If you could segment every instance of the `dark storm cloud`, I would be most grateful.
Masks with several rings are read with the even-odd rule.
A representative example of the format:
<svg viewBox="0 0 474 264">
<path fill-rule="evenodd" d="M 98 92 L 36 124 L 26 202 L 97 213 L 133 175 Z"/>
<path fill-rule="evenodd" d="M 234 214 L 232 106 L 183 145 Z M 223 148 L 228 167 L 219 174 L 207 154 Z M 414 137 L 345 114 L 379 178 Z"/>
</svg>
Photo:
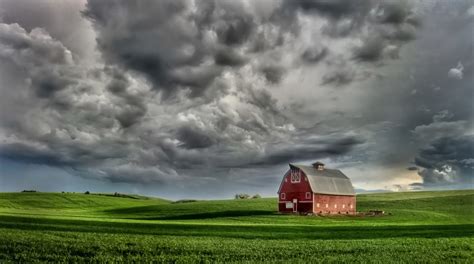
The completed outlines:
<svg viewBox="0 0 474 264">
<path fill-rule="evenodd" d="M 9 15 L 0 33 L 0 72 L 2 79 L 0 104 L 2 157 L 27 163 L 42 164 L 66 169 L 75 175 L 114 182 L 165 184 L 176 179 L 176 185 L 218 180 L 228 185 L 231 177 L 230 169 L 238 169 L 235 178 L 256 186 L 267 186 L 268 171 L 278 171 L 282 164 L 323 158 L 371 161 L 370 156 L 382 153 L 369 148 L 380 131 L 367 125 L 386 119 L 376 115 L 388 112 L 408 117 L 417 115 L 404 109 L 411 95 L 394 109 L 387 109 L 411 84 L 407 76 L 393 88 L 389 83 L 371 84 L 366 76 L 385 76 L 381 65 L 388 65 L 385 60 L 399 58 L 405 44 L 418 39 L 419 23 L 408 5 L 375 1 L 127 1 L 100 1 L 90 0 L 83 11 L 85 26 L 91 24 L 96 34 L 88 37 L 98 48 L 87 54 L 95 60 L 84 62 L 82 49 L 68 41 L 74 30 L 68 34 L 52 27 L 49 23 L 31 22 Z M 420 80 L 417 84 L 417 101 L 432 109 L 438 101 L 425 94 Z M 403 137 L 392 137 L 400 128 L 393 126 L 379 147 L 386 152 L 387 142 L 393 139 L 401 146 L 410 140 Z M 469 81 L 469 66 L 461 55 L 442 70 L 444 75 L 462 59 L 464 74 L 460 82 Z M 391 155 L 413 157 L 414 152 L 399 154 L 399 148 L 390 148 Z M 421 124 L 416 116 L 417 121 L 401 127 L 410 131 Z M 363 101 L 375 94 L 383 97 L 376 103 Z M 334 89 L 330 86 L 346 86 L 352 89 Z M 254 170 L 251 178 L 245 175 L 245 170 Z M 11 22 L 24 20 L 16 29 Z M 363 87 L 358 87 L 358 81 L 367 81 Z M 441 121 L 451 118 L 438 116 L 436 120 Z M 45 29 L 34 29 L 36 23 Z M 296 102 L 298 106 L 293 108 L 288 106 Z"/>
<path fill-rule="evenodd" d="M 328 49 L 325 47 L 312 47 L 314 48 L 309 48 L 302 53 L 301 55 L 301 59 L 306 62 L 312 64 L 312 63 L 316 63 L 320 61 L 325 58 L 328 53 Z"/>
<path fill-rule="evenodd" d="M 140 121 L 140 119 L 147 113 L 147 108 L 144 102 L 143 94 L 132 94 L 127 90 L 130 86 L 130 83 L 126 76 L 118 69 L 106 69 L 106 70 L 112 78 L 110 82 L 107 87 L 108 91 L 124 101 L 121 105 L 121 110 L 117 113 L 116 118 L 120 123 L 123 128 L 127 128 Z"/>
<path fill-rule="evenodd" d="M 233 50 L 232 49 L 229 49 L 225 50 L 218 50 L 214 56 L 215 63 L 218 65 L 227 66 L 238 66 L 246 63 L 247 59 Z"/>
<path fill-rule="evenodd" d="M 19 143 L 6 144 L 8 145 L 3 144 L 0 148 L 0 157 L 26 163 L 41 164 L 52 166 L 56 166 L 61 167 L 61 166 L 72 165 L 74 162 L 70 160 L 66 160 L 49 149 L 42 149 L 37 147 Z"/>
<path fill-rule="evenodd" d="M 334 19 L 338 19 L 349 16 L 360 17 L 369 12 L 372 5 L 372 1 L 361 1 L 339 0 L 330 1 L 324 0 L 290 0 L 286 1 L 288 5 L 299 9 L 305 12 L 316 12 Z"/>
<path fill-rule="evenodd" d="M 364 40 L 363 39 L 363 44 L 355 49 L 354 51 L 354 55 L 356 59 L 363 61 L 376 61 L 380 59 L 382 55 L 383 50 L 385 46 L 384 41 L 382 38 L 376 37 L 370 37 Z"/>
<path fill-rule="evenodd" d="M 200 129 L 195 127 L 184 126 L 179 128 L 176 134 L 178 140 L 179 140 L 183 143 L 178 146 L 190 149 L 206 148 L 211 146 L 215 143 L 215 139 L 213 138 L 204 131 Z"/>
<path fill-rule="evenodd" d="M 449 138 L 443 137 L 431 142 L 429 146 L 420 150 L 414 162 L 419 166 L 423 168 L 419 173 L 423 180 L 423 183 L 427 185 L 434 184 L 470 182 L 474 179 L 474 136 L 468 135 L 455 138 Z"/>
<path fill-rule="evenodd" d="M 261 72 L 262 72 L 266 80 L 270 83 L 275 84 L 279 83 L 282 79 L 285 73 L 285 69 L 283 67 L 277 66 L 265 66 L 261 68 Z"/>
<path fill-rule="evenodd" d="M 37 28 L 28 33 L 19 24 L 0 24 L 0 41 L 3 52 L 0 53 L 0 60 L 4 65 L 8 65 L 12 69 L 17 69 L 24 74 L 23 78 L 27 81 L 32 91 L 38 97 L 44 99 L 54 99 L 57 93 L 65 89 L 69 86 L 77 84 L 77 74 L 71 68 L 73 61 L 71 52 L 60 42 L 52 38 L 45 30 Z"/>
<path fill-rule="evenodd" d="M 91 20 L 98 35 L 97 42 L 102 55 L 107 62 L 143 74 L 154 84 L 154 88 L 162 92 L 165 98 L 176 93 L 180 90 L 189 89 L 192 97 L 200 97 L 226 72 L 221 67 L 239 67 L 249 62 L 242 50 L 260 53 L 262 57 L 266 56 L 264 52 L 285 44 L 284 34 L 299 34 L 298 16 L 300 12 L 310 16 L 322 16 L 328 19 L 327 28 L 335 27 L 342 38 L 350 32 L 368 23 L 378 31 L 377 25 L 388 24 L 386 41 L 367 42 L 357 49 L 355 57 L 365 61 L 378 61 L 383 50 L 393 42 L 407 36 L 394 28 L 406 23 L 407 15 L 401 11 L 411 10 L 407 7 L 397 9 L 397 3 L 385 6 L 377 6 L 375 2 L 365 1 L 356 4 L 351 1 L 285 1 L 278 7 L 279 2 L 252 3 L 248 6 L 238 1 L 209 1 L 192 3 L 191 1 L 146 1 L 142 3 L 131 3 L 127 1 L 106 2 L 90 0 L 83 15 Z M 279 65 L 282 61 L 276 60 L 270 65 L 266 65 L 257 70 L 269 83 L 278 84 L 286 71 L 285 67 Z M 326 56 L 328 50 L 309 48 L 302 55 L 303 60 L 310 63 L 317 62 Z M 371 10 L 377 10 L 378 17 L 371 19 Z M 341 17 L 347 20 L 340 22 Z M 113 14 L 120 13 L 120 17 Z M 257 53 L 256 60 L 260 57 Z"/>
<path fill-rule="evenodd" d="M 222 72 L 219 66 L 239 66 L 245 63 L 246 59 L 233 50 L 234 47 L 247 43 L 254 32 L 256 25 L 254 21 L 255 17 L 248 12 L 240 2 L 233 3 L 229 1 L 219 2 L 209 1 L 196 3 L 196 8 L 192 7 L 190 1 L 172 1 L 168 0 L 158 2 L 145 0 L 146 4 L 126 1 L 105 2 L 99 1 L 89 1 L 83 14 L 92 21 L 98 34 L 98 45 L 106 61 L 113 63 L 143 74 L 152 81 L 156 89 L 163 91 L 165 97 L 174 94 L 180 89 L 190 89 L 193 96 L 200 96 Z M 117 11 L 121 13 L 120 18 L 114 15 Z M 213 38 L 213 34 L 217 35 L 217 43 Z"/>
<path fill-rule="evenodd" d="M 375 62 L 379 61 L 385 57 L 392 59 L 397 59 L 399 50 L 400 43 L 407 42 L 415 39 L 415 28 L 410 25 L 403 25 L 405 26 L 400 26 L 394 29 L 386 30 L 382 30 L 378 32 L 371 36 L 365 38 L 361 40 L 363 43 L 353 49 L 354 57 L 357 60 L 368 62 Z"/>
<path fill-rule="evenodd" d="M 238 13 L 237 16 L 232 18 L 221 25 L 217 27 L 216 32 L 220 41 L 224 44 L 229 46 L 241 44 L 245 42 L 248 39 L 252 32 L 254 27 L 256 26 L 250 16 L 243 17 L 239 17 Z"/>
<path fill-rule="evenodd" d="M 0 20 L 7 24 L 18 24 L 28 32 L 36 28 L 40 28 L 44 29 L 55 39 L 59 41 L 70 50 L 72 51 L 75 59 L 86 60 L 92 59 L 93 55 L 89 53 L 95 49 L 94 33 L 88 22 L 83 19 L 79 11 L 84 6 L 84 1 L 68 0 L 61 1 L 49 0 L 34 1 L 12 0 L 1 0 L 0 9 Z"/>
<path fill-rule="evenodd" d="M 296 162 L 302 160 L 318 159 L 332 156 L 345 154 L 351 150 L 357 145 L 363 143 L 363 139 L 355 136 L 347 135 L 330 135 L 320 139 L 314 139 L 304 140 L 301 142 L 295 142 L 292 144 L 281 146 L 270 147 L 264 158 L 254 163 L 254 165 L 273 165 L 284 164 L 290 162 Z"/>
<path fill-rule="evenodd" d="M 332 84 L 336 86 L 341 86 L 346 85 L 353 81 L 355 78 L 355 72 L 350 69 L 341 69 L 329 73 L 323 76 L 322 81 L 322 85 L 328 84 Z"/>
<path fill-rule="evenodd" d="M 407 22 L 411 24 L 417 25 L 419 24 L 418 19 L 413 13 L 411 8 L 408 4 L 408 2 L 402 1 L 387 1 L 380 3 L 375 11 L 374 17 L 377 21 L 381 23 L 394 24 L 401 24 Z"/>
<path fill-rule="evenodd" d="M 172 71 L 183 65 L 194 66 L 200 63 L 206 53 L 203 46 L 196 39 L 198 32 L 194 31 L 191 25 L 184 18 L 187 7 L 186 1 L 163 1 L 157 2 L 149 1 L 145 4 L 126 1 L 103 2 L 99 1 L 88 1 L 84 15 L 92 21 L 98 33 L 98 45 L 106 61 L 119 64 L 138 72 L 142 73 L 158 87 L 168 92 L 176 85 L 186 85 L 197 86 L 207 84 L 205 80 L 210 78 L 206 72 L 191 72 L 192 76 L 189 80 L 183 76 L 173 76 Z M 112 14 L 121 13 L 120 17 Z M 184 44 L 189 44 L 185 48 Z"/>
</svg>

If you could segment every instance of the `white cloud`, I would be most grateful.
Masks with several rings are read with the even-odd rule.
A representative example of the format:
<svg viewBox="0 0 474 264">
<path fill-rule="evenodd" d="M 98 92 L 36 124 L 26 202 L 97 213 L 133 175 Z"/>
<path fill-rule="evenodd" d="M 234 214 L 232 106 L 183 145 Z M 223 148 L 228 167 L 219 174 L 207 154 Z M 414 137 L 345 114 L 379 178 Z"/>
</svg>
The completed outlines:
<svg viewBox="0 0 474 264">
<path fill-rule="evenodd" d="M 464 67 L 460 61 L 457 66 L 455 68 L 451 68 L 448 72 L 448 77 L 454 79 L 460 80 L 463 79 L 463 73 Z"/>
</svg>

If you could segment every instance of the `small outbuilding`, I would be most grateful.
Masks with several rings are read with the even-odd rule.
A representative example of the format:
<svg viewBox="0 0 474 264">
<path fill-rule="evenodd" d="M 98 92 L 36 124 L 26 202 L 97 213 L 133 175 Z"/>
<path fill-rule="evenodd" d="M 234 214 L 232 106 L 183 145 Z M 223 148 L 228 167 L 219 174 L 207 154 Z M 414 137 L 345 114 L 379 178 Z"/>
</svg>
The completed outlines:
<svg viewBox="0 0 474 264">
<path fill-rule="evenodd" d="M 349 178 L 339 170 L 325 168 L 324 164 L 320 162 L 314 162 L 312 166 L 289 164 L 290 169 L 285 173 L 278 192 L 279 198 L 279 212 L 284 213 L 302 213 L 325 214 L 356 214 L 356 195 L 352 184 Z"/>
</svg>

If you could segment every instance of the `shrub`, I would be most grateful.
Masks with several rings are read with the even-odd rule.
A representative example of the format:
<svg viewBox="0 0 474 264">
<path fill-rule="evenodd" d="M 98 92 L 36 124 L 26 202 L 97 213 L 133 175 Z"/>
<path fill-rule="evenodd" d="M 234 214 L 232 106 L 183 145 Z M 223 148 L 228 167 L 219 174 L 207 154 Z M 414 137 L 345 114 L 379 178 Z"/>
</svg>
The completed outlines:
<svg viewBox="0 0 474 264">
<path fill-rule="evenodd" d="M 258 194 L 254 194 L 256 195 L 252 196 L 252 199 L 258 199 L 262 197 Z"/>
<path fill-rule="evenodd" d="M 88 191 L 86 191 L 85 194 L 90 194 L 90 192 Z"/>
<path fill-rule="evenodd" d="M 21 192 L 38 192 L 35 190 L 24 190 Z"/>
<path fill-rule="evenodd" d="M 182 200 L 178 200 L 172 203 L 187 203 L 196 202 L 196 200 L 190 199 L 186 199 Z"/>
<path fill-rule="evenodd" d="M 249 199 L 250 197 L 250 195 L 249 194 L 241 193 L 242 194 L 237 194 L 235 195 L 235 199 Z"/>
</svg>

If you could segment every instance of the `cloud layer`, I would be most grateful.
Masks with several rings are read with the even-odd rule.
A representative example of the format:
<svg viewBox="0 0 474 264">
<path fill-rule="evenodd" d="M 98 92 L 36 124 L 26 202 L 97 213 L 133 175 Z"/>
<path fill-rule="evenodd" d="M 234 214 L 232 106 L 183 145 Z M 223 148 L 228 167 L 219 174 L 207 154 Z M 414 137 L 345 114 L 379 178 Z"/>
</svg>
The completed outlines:
<svg viewBox="0 0 474 264">
<path fill-rule="evenodd" d="M 419 174 L 424 183 L 468 181 L 472 175 L 472 152 L 464 147 L 472 141 L 472 134 L 467 133 L 469 113 L 454 109 L 455 102 L 443 105 L 444 109 L 434 109 L 438 104 L 436 94 L 444 94 L 445 88 L 437 90 L 425 83 L 432 82 L 439 86 L 456 80 L 459 94 L 470 90 L 464 85 L 472 79 L 472 67 L 464 59 L 454 68 L 460 57 L 452 58 L 453 63 L 431 71 L 430 52 L 418 67 L 427 71 L 411 72 L 401 64 L 418 65 L 402 55 L 410 50 L 410 44 L 418 40 L 419 30 L 426 30 L 423 20 L 429 13 L 417 3 L 394 1 L 365 1 L 356 4 L 352 1 L 184 1 L 90 1 L 84 4 L 70 5 L 67 12 L 73 17 L 70 31 L 58 29 L 47 17 L 56 17 L 54 1 L 44 3 L 50 8 L 33 8 L 34 4 L 5 1 L 0 7 L 0 74 L 2 79 L 0 105 L 0 157 L 22 163 L 45 165 L 62 169 L 75 176 L 113 182 L 167 184 L 172 180 L 189 187 L 219 180 L 245 185 L 251 182 L 261 183 L 287 162 L 303 162 L 319 159 L 345 164 L 375 163 L 406 168 L 411 158 L 422 169 Z M 417 141 L 416 146 L 397 151 L 408 158 L 404 160 L 383 150 L 387 147 L 397 148 L 397 142 Z M 471 15 L 462 13 L 460 17 L 452 24 L 472 25 Z M 76 27 L 83 40 L 81 46 L 70 39 Z M 23 13 L 32 12 L 37 10 L 35 19 L 28 19 Z M 400 112 L 412 119 L 399 118 Z M 433 76 L 444 76 L 437 82 Z M 57 21 L 68 20 L 58 15 Z M 402 85 L 400 79 L 409 79 Z M 450 46 L 444 49 L 449 54 Z"/>
</svg>

